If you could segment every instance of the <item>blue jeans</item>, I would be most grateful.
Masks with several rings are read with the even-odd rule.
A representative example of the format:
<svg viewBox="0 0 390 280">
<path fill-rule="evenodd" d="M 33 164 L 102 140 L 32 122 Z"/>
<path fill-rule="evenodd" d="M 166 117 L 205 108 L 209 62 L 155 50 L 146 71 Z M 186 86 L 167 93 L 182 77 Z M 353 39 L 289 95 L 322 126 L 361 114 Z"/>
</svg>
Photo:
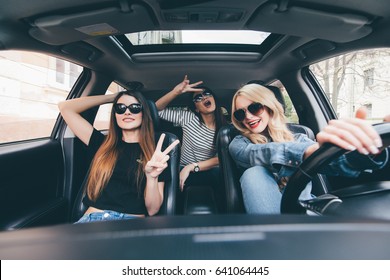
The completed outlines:
<svg viewBox="0 0 390 280">
<path fill-rule="evenodd" d="M 246 170 L 241 177 L 240 180 L 244 203 L 245 208 L 247 213 L 254 214 L 280 214 L 281 201 L 282 195 L 274 175 L 266 168 L 262 166 L 254 166 Z M 311 193 L 311 184 L 308 184 L 298 199 L 303 200 L 312 198 Z"/>
<path fill-rule="evenodd" d="M 96 222 L 100 221 L 119 220 L 125 220 L 139 218 L 138 216 L 131 215 L 118 212 L 110 210 L 105 210 L 102 212 L 95 212 L 88 214 L 83 215 L 75 224 L 80 223 Z"/>
</svg>

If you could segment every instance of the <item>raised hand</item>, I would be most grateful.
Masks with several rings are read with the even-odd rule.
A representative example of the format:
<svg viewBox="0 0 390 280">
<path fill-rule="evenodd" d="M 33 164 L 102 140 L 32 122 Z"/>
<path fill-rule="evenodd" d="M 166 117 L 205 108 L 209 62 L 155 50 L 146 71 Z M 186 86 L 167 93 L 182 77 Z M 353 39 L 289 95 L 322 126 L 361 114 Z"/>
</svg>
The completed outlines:
<svg viewBox="0 0 390 280">
<path fill-rule="evenodd" d="M 167 147 L 164 151 L 161 151 L 163 142 L 166 134 L 162 134 L 160 137 L 156 147 L 156 149 L 152 157 L 147 163 L 144 170 L 147 177 L 157 178 L 168 165 L 167 161 L 169 160 L 169 153 L 178 143 L 179 145 L 179 140 L 174 141 L 174 142 Z"/>
<path fill-rule="evenodd" d="M 190 80 L 188 78 L 186 74 L 182 82 L 175 86 L 174 91 L 180 94 L 187 92 L 201 92 L 204 90 L 195 88 L 197 86 L 203 83 L 203 81 L 199 81 L 195 83 L 190 84 Z"/>
</svg>

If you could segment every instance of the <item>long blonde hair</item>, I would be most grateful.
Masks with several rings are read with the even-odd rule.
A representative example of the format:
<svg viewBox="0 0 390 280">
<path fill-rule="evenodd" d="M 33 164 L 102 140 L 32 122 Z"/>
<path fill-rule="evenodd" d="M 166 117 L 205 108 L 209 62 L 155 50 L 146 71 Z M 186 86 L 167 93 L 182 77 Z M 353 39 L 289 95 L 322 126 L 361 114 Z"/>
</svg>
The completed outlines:
<svg viewBox="0 0 390 280">
<path fill-rule="evenodd" d="M 235 94 L 232 102 L 232 123 L 240 132 L 254 143 L 265 143 L 269 142 L 267 135 L 271 137 L 273 142 L 286 142 L 295 140 L 291 131 L 287 127 L 286 122 L 287 122 L 282 105 L 276 98 L 273 92 L 269 89 L 263 86 L 256 84 L 247 84 L 239 89 Z M 242 96 L 253 102 L 258 102 L 264 105 L 270 116 L 269 122 L 265 131 L 260 134 L 256 133 L 253 133 L 243 125 L 243 123 L 238 121 L 234 118 L 233 113 L 237 110 L 236 103 L 237 96 Z"/>
<path fill-rule="evenodd" d="M 113 173 L 113 171 L 119 155 L 117 147 L 122 138 L 122 130 L 117 124 L 115 116 L 115 112 L 112 107 L 111 113 L 109 130 L 107 136 L 95 155 L 92 162 L 88 177 L 86 190 L 88 196 L 91 200 L 95 201 L 107 184 Z M 144 169 L 146 164 L 151 158 L 155 149 L 155 144 L 154 129 L 150 111 L 146 101 L 140 92 L 134 91 L 123 91 L 118 94 L 113 103 L 113 107 L 115 105 L 120 97 L 126 94 L 127 95 L 132 96 L 138 100 L 142 106 L 142 120 L 140 128 L 140 135 L 139 142 L 141 150 L 141 157 L 139 161 L 143 163 L 138 165 L 136 180 L 138 191 L 140 191 L 144 175 Z"/>
</svg>

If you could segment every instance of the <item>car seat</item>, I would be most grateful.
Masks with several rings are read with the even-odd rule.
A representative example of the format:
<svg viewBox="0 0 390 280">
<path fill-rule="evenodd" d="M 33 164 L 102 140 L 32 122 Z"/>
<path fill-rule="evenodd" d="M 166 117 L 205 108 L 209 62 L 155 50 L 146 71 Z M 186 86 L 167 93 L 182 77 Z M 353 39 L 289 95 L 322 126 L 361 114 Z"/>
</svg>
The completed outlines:
<svg viewBox="0 0 390 280">
<path fill-rule="evenodd" d="M 176 212 L 176 198 L 177 190 L 179 187 L 179 169 L 180 149 L 180 145 L 176 145 L 169 153 L 170 159 L 168 163 L 168 169 L 170 173 L 171 180 L 165 182 L 164 191 L 164 199 L 158 215 L 174 215 Z M 177 136 L 171 133 L 159 131 L 159 121 L 160 121 L 155 103 L 148 99 L 148 104 L 151 114 L 155 131 L 155 137 L 157 141 L 162 133 L 166 134 L 164 141 L 164 146 L 168 146 L 176 140 Z M 85 187 L 87 176 L 87 174 L 84 180 L 75 200 L 74 205 L 72 210 L 71 221 L 74 222 L 80 219 L 85 212 L 87 208 L 83 203 L 83 199 L 85 194 Z"/>
<path fill-rule="evenodd" d="M 242 173 L 236 165 L 229 152 L 229 144 L 239 132 L 233 125 L 226 125 L 220 129 L 217 138 L 217 146 L 220 169 L 221 170 L 223 183 L 225 187 L 226 201 L 226 213 L 245 213 L 241 189 L 239 180 L 242 174 Z M 298 124 L 287 123 L 287 127 L 294 133 L 301 133 L 306 134 L 309 138 L 314 140 L 315 138 L 313 131 L 308 127 Z M 313 181 L 313 192 L 316 194 L 322 194 L 326 192 L 326 177 L 319 175 Z M 278 87 L 271 86 L 267 86 L 275 95 L 279 102 L 285 107 L 284 99 Z"/>
</svg>

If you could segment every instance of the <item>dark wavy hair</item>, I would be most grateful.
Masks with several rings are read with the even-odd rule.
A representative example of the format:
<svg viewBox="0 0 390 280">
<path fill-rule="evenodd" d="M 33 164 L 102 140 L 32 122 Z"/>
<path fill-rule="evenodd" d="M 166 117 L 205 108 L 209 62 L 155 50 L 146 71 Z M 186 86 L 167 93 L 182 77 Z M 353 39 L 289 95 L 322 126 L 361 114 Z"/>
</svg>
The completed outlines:
<svg viewBox="0 0 390 280">
<path fill-rule="evenodd" d="M 214 146 L 216 143 L 216 139 L 219 129 L 223 126 L 227 124 L 226 118 L 225 117 L 222 108 L 219 103 L 219 100 L 211 89 L 205 86 L 201 85 L 198 86 L 194 88 L 197 88 L 204 89 L 204 91 L 210 92 L 214 99 L 216 107 L 216 108 L 214 112 L 215 120 L 215 128 L 216 126 L 213 142 Z M 200 113 L 199 114 L 196 110 L 195 102 L 194 104 L 193 99 L 194 94 L 189 95 L 190 98 L 189 107 L 190 110 L 195 113 L 195 114 L 204 125 L 204 121 Z"/>
</svg>

